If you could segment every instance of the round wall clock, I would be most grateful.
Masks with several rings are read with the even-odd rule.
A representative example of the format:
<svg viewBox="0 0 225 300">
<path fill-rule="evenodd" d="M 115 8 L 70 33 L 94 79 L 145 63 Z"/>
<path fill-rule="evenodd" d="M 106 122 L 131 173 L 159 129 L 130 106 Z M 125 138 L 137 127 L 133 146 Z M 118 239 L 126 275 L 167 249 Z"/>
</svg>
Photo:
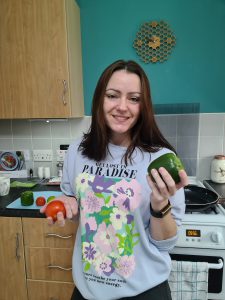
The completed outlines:
<svg viewBox="0 0 225 300">
<path fill-rule="evenodd" d="M 133 47 L 134 47 L 138 55 L 140 56 L 141 60 L 147 63 L 152 62 L 150 63 L 162 62 L 167 60 L 172 51 L 172 49 L 175 45 L 176 39 L 168 24 L 163 21 L 156 22 L 158 21 L 150 21 L 152 22 L 147 22 L 143 24 L 138 32 L 137 31 L 136 37 L 133 43 Z"/>
</svg>

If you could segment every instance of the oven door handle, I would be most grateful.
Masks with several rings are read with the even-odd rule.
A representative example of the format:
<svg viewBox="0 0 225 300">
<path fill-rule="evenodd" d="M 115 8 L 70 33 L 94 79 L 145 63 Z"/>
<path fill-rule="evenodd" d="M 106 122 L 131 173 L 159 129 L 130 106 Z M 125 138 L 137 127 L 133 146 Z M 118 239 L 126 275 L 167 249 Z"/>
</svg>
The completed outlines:
<svg viewBox="0 0 225 300">
<path fill-rule="evenodd" d="M 219 259 L 217 264 L 209 263 L 208 264 L 208 268 L 211 269 L 222 269 L 223 267 L 223 263 L 222 259 Z"/>
</svg>

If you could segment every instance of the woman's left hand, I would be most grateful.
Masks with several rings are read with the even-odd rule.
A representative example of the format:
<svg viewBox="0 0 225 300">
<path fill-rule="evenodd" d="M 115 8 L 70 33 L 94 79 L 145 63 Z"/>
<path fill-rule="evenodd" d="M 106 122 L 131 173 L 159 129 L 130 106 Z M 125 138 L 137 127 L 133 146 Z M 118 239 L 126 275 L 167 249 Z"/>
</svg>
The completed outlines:
<svg viewBox="0 0 225 300">
<path fill-rule="evenodd" d="M 177 190 L 187 185 L 188 183 L 188 177 L 185 171 L 183 170 L 179 171 L 180 181 L 178 184 L 175 183 L 172 177 L 166 169 L 162 167 L 160 167 L 158 171 L 155 169 L 151 170 L 151 174 L 154 179 L 154 182 L 149 175 L 147 175 L 147 179 L 148 183 L 152 190 L 151 197 L 151 204 L 154 210 L 161 210 L 166 204 L 167 203 L 169 198 L 175 194 Z"/>
</svg>

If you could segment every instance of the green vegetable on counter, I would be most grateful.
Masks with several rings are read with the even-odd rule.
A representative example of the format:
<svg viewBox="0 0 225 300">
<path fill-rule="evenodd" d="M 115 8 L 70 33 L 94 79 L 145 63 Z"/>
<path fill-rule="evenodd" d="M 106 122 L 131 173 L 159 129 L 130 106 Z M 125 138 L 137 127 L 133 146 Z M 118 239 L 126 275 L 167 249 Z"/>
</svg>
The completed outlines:
<svg viewBox="0 0 225 300">
<path fill-rule="evenodd" d="M 184 167 L 179 157 L 172 153 L 167 153 L 163 155 L 151 162 L 148 168 L 148 172 L 152 179 L 151 172 L 149 172 L 153 169 L 157 169 L 157 170 L 161 167 L 163 167 L 169 172 L 176 184 L 180 182 L 179 172 L 180 170 L 184 170 Z"/>
<path fill-rule="evenodd" d="M 49 196 L 47 199 L 47 203 L 48 203 L 57 197 L 53 196 Z"/>
<path fill-rule="evenodd" d="M 28 182 L 13 181 L 10 185 L 10 187 L 20 187 L 31 188 L 37 185 L 37 182 L 33 182 L 29 181 L 30 182 L 26 181 Z"/>
<path fill-rule="evenodd" d="M 21 205 L 24 206 L 29 206 L 33 204 L 34 202 L 34 196 L 32 191 L 25 191 L 21 193 Z"/>
</svg>

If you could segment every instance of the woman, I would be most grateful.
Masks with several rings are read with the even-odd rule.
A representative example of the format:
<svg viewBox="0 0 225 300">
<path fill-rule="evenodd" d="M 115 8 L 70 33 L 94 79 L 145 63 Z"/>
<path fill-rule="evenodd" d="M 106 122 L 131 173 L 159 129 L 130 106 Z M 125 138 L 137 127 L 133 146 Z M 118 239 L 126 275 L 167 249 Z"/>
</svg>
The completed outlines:
<svg viewBox="0 0 225 300">
<path fill-rule="evenodd" d="M 89 132 L 70 146 L 65 159 L 61 189 L 65 195 L 63 199 L 67 213 L 67 218 L 79 217 L 79 226 L 76 238 L 73 257 L 73 276 L 76 287 L 72 296 L 72 300 L 86 299 L 90 300 L 139 299 L 167 300 L 171 298 L 168 280 L 171 268 L 171 261 L 168 253 L 175 245 L 185 208 L 183 187 L 187 184 L 187 176 L 185 171 L 179 171 L 180 183 L 176 185 L 169 173 L 163 168 L 151 172 L 154 182 L 147 174 L 147 168 L 150 162 L 163 154 L 175 151 L 162 135 L 157 126 L 154 118 L 148 78 L 141 67 L 136 62 L 119 60 L 111 64 L 102 74 L 98 82 L 94 93 L 92 109 L 92 121 Z M 62 214 L 58 212 L 58 222 L 62 226 L 65 221 Z"/>
</svg>

